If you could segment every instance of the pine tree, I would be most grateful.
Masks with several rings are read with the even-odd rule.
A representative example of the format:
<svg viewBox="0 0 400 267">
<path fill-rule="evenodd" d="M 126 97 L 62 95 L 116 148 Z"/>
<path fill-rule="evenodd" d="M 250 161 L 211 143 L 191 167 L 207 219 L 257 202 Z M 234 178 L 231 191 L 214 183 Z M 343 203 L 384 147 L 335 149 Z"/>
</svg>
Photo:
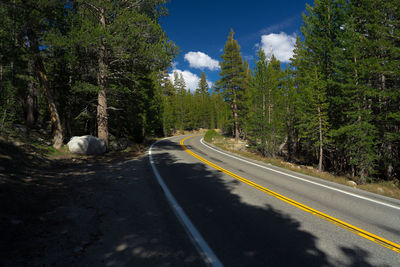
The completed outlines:
<svg viewBox="0 0 400 267">
<path fill-rule="evenodd" d="M 327 143 L 330 126 L 330 122 L 334 122 L 337 117 L 335 99 L 336 92 L 333 88 L 333 67 L 332 58 L 336 40 L 336 36 L 340 26 L 341 19 L 339 9 L 338 1 L 330 0 L 315 0 L 314 7 L 307 5 L 307 15 L 303 15 L 303 25 L 301 29 L 305 39 L 301 46 L 299 38 L 296 53 L 299 53 L 298 58 L 301 58 L 301 62 L 298 61 L 294 64 L 302 64 L 294 67 L 301 73 L 299 76 L 301 83 L 298 84 L 299 88 L 301 111 L 301 124 L 299 133 L 312 147 L 317 148 L 318 168 L 320 172 L 323 168 L 324 152 Z"/>
<path fill-rule="evenodd" d="M 250 127 L 253 139 L 252 142 L 256 144 L 258 148 L 264 156 L 270 156 L 274 157 L 276 153 L 280 151 L 278 144 L 285 139 L 285 130 L 284 123 L 282 120 L 284 108 L 284 97 L 282 84 L 283 74 L 280 65 L 280 63 L 273 54 L 268 59 L 264 51 L 260 48 L 255 66 L 254 74 L 251 85 L 251 100 L 249 104 L 250 110 Z"/>
<path fill-rule="evenodd" d="M 239 119 L 240 107 L 244 102 L 246 87 L 246 73 L 240 51 L 240 46 L 234 38 L 234 31 L 231 29 L 226 43 L 225 43 L 223 56 L 221 56 L 222 60 L 220 63 L 221 70 L 220 74 L 220 79 L 217 83 L 217 87 L 222 93 L 224 98 L 229 104 L 231 108 L 233 123 L 233 135 L 238 142 L 240 131 Z"/>
<path fill-rule="evenodd" d="M 298 94 L 296 90 L 293 74 L 293 70 L 287 67 L 284 74 L 283 82 L 284 108 L 284 117 L 286 138 L 287 156 L 288 160 L 292 160 L 294 155 L 297 150 L 298 130 L 297 132 L 296 126 L 298 123 Z"/>
<path fill-rule="evenodd" d="M 251 83 L 251 87 L 250 110 L 249 114 L 250 120 L 250 137 L 249 135 L 250 140 L 258 146 L 261 152 L 265 157 L 268 153 L 267 144 L 268 131 L 267 133 L 268 117 L 268 112 L 267 114 L 268 107 L 267 102 L 268 104 L 267 96 L 268 98 L 268 61 L 266 55 L 262 49 L 260 48 L 258 52 L 258 58 L 255 63 L 254 76 Z"/>
<path fill-rule="evenodd" d="M 210 126 L 210 96 L 208 91 L 209 91 L 207 80 L 204 72 L 202 70 L 199 83 L 195 95 L 197 99 L 196 102 L 198 106 L 198 126 L 202 128 L 209 128 Z"/>
<path fill-rule="evenodd" d="M 8 89 L 15 90 L 17 95 L 24 99 L 22 103 L 27 114 L 25 121 L 28 126 L 32 126 L 36 119 L 34 117 L 35 88 L 37 80 L 47 103 L 48 110 L 53 128 L 53 145 L 56 149 L 60 148 L 63 142 L 63 131 L 55 97 L 49 83 L 48 74 L 45 66 L 44 51 L 40 48 L 41 44 L 40 42 L 45 36 L 46 32 L 51 31 L 52 27 L 56 27 L 56 18 L 64 8 L 64 1 L 34 1 L 26 0 L 24 1 L 5 1 L 0 8 L 5 11 L 10 19 L 3 18 L 6 25 L 5 30 L 9 29 L 8 34 L 11 42 L 8 47 L 8 61 L 10 68 Z"/>
<path fill-rule="evenodd" d="M 167 67 L 171 61 L 171 56 L 175 55 L 176 50 L 174 45 L 168 41 L 158 22 L 160 16 L 164 14 L 163 0 L 139 1 L 114 1 L 110 2 L 97 0 L 81 1 L 74 2 L 73 9 L 76 13 L 74 25 L 68 36 L 66 42 L 73 53 L 83 52 L 97 59 L 89 69 L 85 81 L 88 87 L 97 92 L 98 99 L 97 114 L 98 136 L 108 142 L 108 95 L 114 90 L 132 91 L 139 90 L 140 79 L 153 72 Z"/>
<path fill-rule="evenodd" d="M 333 132 L 338 146 L 343 152 L 345 160 L 349 163 L 352 176 L 358 175 L 361 183 L 365 183 L 367 177 L 376 172 L 377 160 L 380 155 L 379 165 L 383 167 L 380 171 L 389 178 L 393 175 L 395 163 L 392 142 L 396 142 L 396 138 L 392 139 L 393 134 L 398 128 L 399 123 L 395 118 L 392 122 L 389 113 L 396 110 L 389 108 L 394 102 L 398 101 L 398 93 L 391 94 L 396 91 L 396 78 L 393 71 L 398 65 L 395 54 L 396 41 L 394 41 L 395 35 L 393 27 L 396 23 L 393 1 L 353 1 L 346 4 L 346 22 L 341 29 L 339 37 L 339 44 L 336 51 L 336 80 L 344 103 L 343 108 L 343 122 L 338 129 Z"/>
<path fill-rule="evenodd" d="M 284 141 L 285 137 L 284 128 L 284 121 L 280 118 L 284 117 L 284 102 L 283 98 L 285 97 L 284 92 L 282 86 L 283 72 L 281 68 L 281 62 L 275 58 L 276 57 L 272 54 L 269 60 L 269 63 L 267 69 L 267 91 L 268 95 L 267 99 L 268 119 L 269 143 L 270 143 L 269 148 L 270 153 L 273 157 L 278 152 L 280 153 L 278 144 L 280 144 Z"/>
<path fill-rule="evenodd" d="M 174 75 L 174 85 L 176 93 L 176 109 L 177 123 L 176 128 L 182 132 L 185 128 L 185 121 L 187 116 L 186 111 L 186 88 L 185 81 L 182 74 L 175 72 Z"/>
</svg>

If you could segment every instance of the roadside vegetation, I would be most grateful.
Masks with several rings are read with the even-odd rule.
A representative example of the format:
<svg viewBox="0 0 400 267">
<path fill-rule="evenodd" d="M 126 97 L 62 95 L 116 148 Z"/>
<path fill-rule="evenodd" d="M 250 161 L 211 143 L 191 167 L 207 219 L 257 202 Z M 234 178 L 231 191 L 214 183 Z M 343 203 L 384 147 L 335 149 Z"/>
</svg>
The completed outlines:
<svg viewBox="0 0 400 267">
<path fill-rule="evenodd" d="M 234 138 L 236 143 L 246 142 L 250 148 L 264 156 L 273 159 L 282 158 L 289 162 L 298 162 L 302 165 L 314 166 L 319 172 L 348 177 L 360 184 L 365 185 L 374 183 L 399 185 L 400 172 L 400 76 L 399 67 L 400 32 L 395 28 L 400 22 L 400 13 L 397 1 L 369 1 L 315 0 L 313 6 L 307 5 L 301 29 L 302 35 L 298 36 L 290 63 L 283 68 L 271 51 L 259 50 L 252 70 L 242 57 L 239 43 L 235 40 L 233 29 L 229 33 L 222 56 L 220 78 L 215 84 L 230 108 L 230 125 L 222 130 Z"/>
<path fill-rule="evenodd" d="M 243 141 L 236 142 L 232 137 L 220 134 L 215 130 L 210 130 L 205 133 L 204 138 L 205 141 L 219 148 L 247 158 L 252 159 L 289 170 L 318 178 L 345 185 L 371 192 L 393 198 L 400 199 L 400 185 L 399 181 L 381 181 L 365 184 L 360 184 L 359 180 L 348 176 L 335 175 L 328 172 L 321 172 L 314 166 L 303 165 L 298 162 L 289 162 L 282 158 L 277 157 L 273 158 L 264 156 L 256 149 L 249 147 L 248 143 Z"/>
</svg>

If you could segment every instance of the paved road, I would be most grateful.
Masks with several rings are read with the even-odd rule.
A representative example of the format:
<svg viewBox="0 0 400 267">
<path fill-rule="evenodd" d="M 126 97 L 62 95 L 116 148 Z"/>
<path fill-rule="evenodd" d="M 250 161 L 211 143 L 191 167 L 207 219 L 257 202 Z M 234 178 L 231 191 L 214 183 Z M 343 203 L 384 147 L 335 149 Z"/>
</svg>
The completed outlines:
<svg viewBox="0 0 400 267">
<path fill-rule="evenodd" d="M 185 137 L 175 137 L 158 142 L 151 148 L 154 165 L 171 193 L 214 253 L 225 266 L 400 266 L 400 250 L 394 251 L 400 247 L 400 201 L 395 200 L 313 178 L 254 161 L 258 166 L 230 157 L 202 144 L 200 135 L 184 140 L 184 146 L 198 157 L 197 158 L 184 150 L 179 142 Z M 210 166 L 210 162 L 221 169 Z"/>
</svg>

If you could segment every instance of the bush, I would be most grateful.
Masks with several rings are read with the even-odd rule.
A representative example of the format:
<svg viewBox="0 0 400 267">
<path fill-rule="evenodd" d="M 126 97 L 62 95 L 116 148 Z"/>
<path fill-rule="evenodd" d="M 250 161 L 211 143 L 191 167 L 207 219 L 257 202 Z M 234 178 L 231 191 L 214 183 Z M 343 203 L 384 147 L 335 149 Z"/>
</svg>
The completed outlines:
<svg viewBox="0 0 400 267">
<path fill-rule="evenodd" d="M 205 133 L 204 140 L 207 142 L 211 142 L 216 139 L 218 138 L 222 138 L 222 136 L 214 130 L 212 129 L 213 130 L 209 130 Z"/>
</svg>

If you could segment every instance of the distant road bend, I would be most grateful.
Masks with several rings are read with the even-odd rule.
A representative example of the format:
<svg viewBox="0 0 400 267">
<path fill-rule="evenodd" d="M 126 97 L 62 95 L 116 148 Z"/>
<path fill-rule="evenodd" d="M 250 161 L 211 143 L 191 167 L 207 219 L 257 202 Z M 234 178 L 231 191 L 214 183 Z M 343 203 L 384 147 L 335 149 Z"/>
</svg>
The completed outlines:
<svg viewBox="0 0 400 267">
<path fill-rule="evenodd" d="M 300 174 L 255 161 L 241 158 L 213 147 L 203 142 L 201 136 L 180 136 L 161 140 L 150 148 L 149 156 L 152 167 L 173 209 L 191 237 L 194 244 L 204 258 L 206 264 L 213 266 L 395 266 L 400 266 L 400 201 Z"/>
</svg>

